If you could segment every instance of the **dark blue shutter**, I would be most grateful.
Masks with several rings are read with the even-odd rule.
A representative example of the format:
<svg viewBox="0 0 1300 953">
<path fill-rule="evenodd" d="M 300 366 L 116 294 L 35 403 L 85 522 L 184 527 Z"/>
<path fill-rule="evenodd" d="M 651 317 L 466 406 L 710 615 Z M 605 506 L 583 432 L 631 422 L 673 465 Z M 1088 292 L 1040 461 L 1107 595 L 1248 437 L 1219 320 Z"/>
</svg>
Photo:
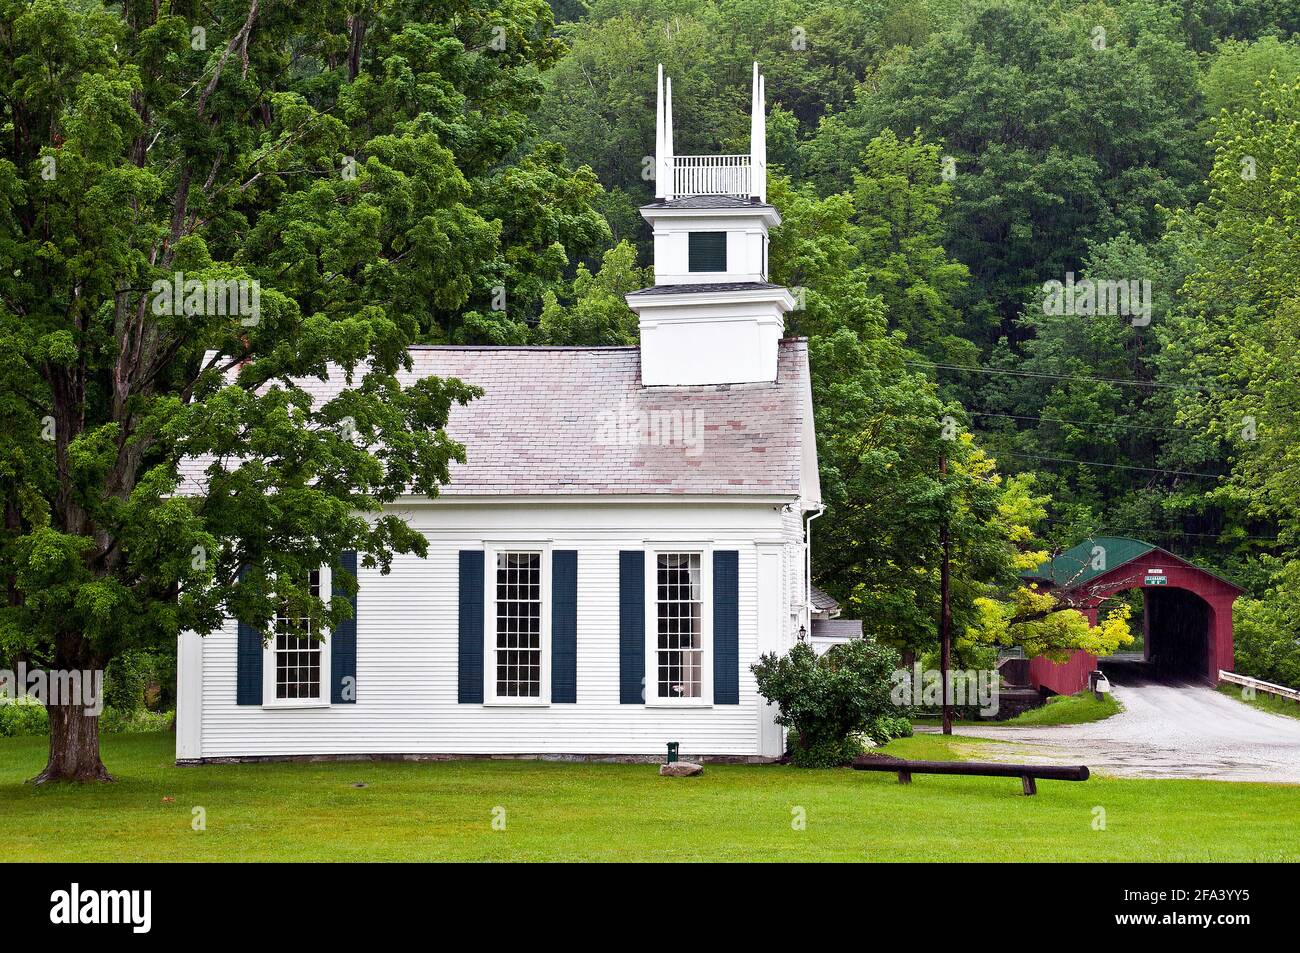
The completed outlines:
<svg viewBox="0 0 1300 953">
<path fill-rule="evenodd" d="M 483 703 L 484 628 L 484 552 L 480 550 L 461 550 L 459 554 L 459 640 L 458 663 L 458 703 Z"/>
<path fill-rule="evenodd" d="M 263 701 L 263 653 L 264 647 L 261 635 L 254 627 L 240 621 L 238 627 L 237 670 L 237 705 L 261 705 Z"/>
<path fill-rule="evenodd" d="M 577 552 L 572 550 L 557 550 L 552 553 L 552 613 L 551 636 L 551 671 L 552 675 L 551 698 L 552 703 L 576 703 Z"/>
<path fill-rule="evenodd" d="M 713 555 L 713 599 L 714 705 L 739 704 L 738 551 L 717 550 Z"/>
<path fill-rule="evenodd" d="M 356 644 L 357 622 L 357 594 L 348 598 L 352 608 L 352 618 L 339 624 L 331 635 L 331 703 L 336 704 L 356 703 Z M 357 579 L 357 553 L 349 549 L 342 554 L 341 569 Z M 331 597 L 342 590 L 336 585 L 332 585 Z"/>
<path fill-rule="evenodd" d="M 645 700 L 645 591 L 646 587 L 645 566 L 645 555 L 643 551 L 619 551 L 619 635 L 620 657 L 620 704 L 643 704 Z"/>
<path fill-rule="evenodd" d="M 238 620 L 237 629 L 237 705 L 261 705 L 263 701 L 263 653 L 264 647 L 262 634 L 251 625 Z"/>
</svg>

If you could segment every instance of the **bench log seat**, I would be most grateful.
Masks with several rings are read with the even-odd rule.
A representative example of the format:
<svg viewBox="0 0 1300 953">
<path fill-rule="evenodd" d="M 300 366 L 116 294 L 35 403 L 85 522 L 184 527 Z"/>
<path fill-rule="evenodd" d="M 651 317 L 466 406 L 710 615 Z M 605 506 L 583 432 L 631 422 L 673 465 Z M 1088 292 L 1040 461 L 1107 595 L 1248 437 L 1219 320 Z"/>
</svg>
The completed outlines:
<svg viewBox="0 0 1300 953">
<path fill-rule="evenodd" d="M 1036 780 L 1086 781 L 1090 775 L 1087 766 L 1037 765 L 1025 764 L 910 760 L 879 756 L 865 755 L 855 759 L 851 765 L 856 770 L 889 772 L 898 774 L 899 783 L 910 784 L 913 774 L 929 774 L 1004 777 L 1020 777 L 1025 796 L 1037 794 Z"/>
</svg>

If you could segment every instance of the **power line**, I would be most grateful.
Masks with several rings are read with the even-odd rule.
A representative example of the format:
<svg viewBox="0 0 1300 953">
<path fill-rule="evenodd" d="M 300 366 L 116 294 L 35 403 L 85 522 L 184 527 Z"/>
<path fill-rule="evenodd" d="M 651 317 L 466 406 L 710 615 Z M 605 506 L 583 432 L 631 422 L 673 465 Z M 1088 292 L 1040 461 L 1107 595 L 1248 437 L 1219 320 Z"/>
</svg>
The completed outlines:
<svg viewBox="0 0 1300 953">
<path fill-rule="evenodd" d="M 971 372 L 995 375 L 1088 382 L 1147 387 L 1200 393 L 1207 392 L 1210 388 L 1198 385 L 1183 385 L 1139 380 L 1127 378 L 1094 377 L 1078 375 L 1063 375 L 1004 368 L 993 368 L 970 365 L 963 365 L 918 361 L 905 361 L 904 364 L 908 366 Z"/>
<path fill-rule="evenodd" d="M 1105 530 L 1112 532 L 1120 532 L 1130 536 L 1138 534 L 1160 536 L 1175 536 L 1193 538 L 1227 539 L 1245 541 L 1255 541 L 1275 543 L 1283 542 L 1277 537 L 1247 536 L 1239 536 L 1234 534 L 1214 533 L 1192 533 L 1174 530 L 1163 530 L 1152 528 L 1138 530 L 1110 527 Z"/>
<path fill-rule="evenodd" d="M 1168 530 L 1151 527 L 1136 529 L 1129 527 L 1112 526 L 1102 526 L 1091 533 L 1089 539 L 1100 535 L 1119 534 L 1139 538 L 1145 535 L 1195 537 L 1278 543 L 1285 543 L 1280 537 L 1246 536 L 1224 533 L 1195 533 L 1178 530 Z M 1044 517 L 1043 522 L 1062 525 L 1069 525 L 1074 521 L 1058 517 Z"/>
<path fill-rule="evenodd" d="M 1092 427 L 1116 427 L 1126 429 L 1157 432 L 1175 432 L 1197 434 L 1201 432 L 1190 428 L 1174 427 L 1158 427 L 1128 424 L 1113 421 L 1103 423 L 1042 416 L 1023 415 L 989 412 L 966 411 L 967 415 L 974 417 L 995 417 L 1029 421 L 1041 421 Z"/>
<path fill-rule="evenodd" d="M 1142 471 L 1179 476 L 1184 476 L 1218 480 L 1225 477 L 1221 474 L 1211 474 L 1123 464 L 1081 460 L 1066 458 L 1050 457 L 1013 451 L 1007 451 L 1008 455 L 1056 463 Z"/>
</svg>

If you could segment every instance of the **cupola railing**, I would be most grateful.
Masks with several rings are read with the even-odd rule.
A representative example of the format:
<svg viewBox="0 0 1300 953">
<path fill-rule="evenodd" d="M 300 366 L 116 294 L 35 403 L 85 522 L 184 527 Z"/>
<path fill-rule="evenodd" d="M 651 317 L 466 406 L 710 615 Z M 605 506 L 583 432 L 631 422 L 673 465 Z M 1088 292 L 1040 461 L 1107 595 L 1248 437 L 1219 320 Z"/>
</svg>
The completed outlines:
<svg viewBox="0 0 1300 953">
<path fill-rule="evenodd" d="M 746 154 L 724 154 L 697 156 L 673 156 L 673 196 L 679 198 L 702 195 L 723 195 L 746 198 L 754 194 L 751 188 L 751 156 Z"/>
</svg>

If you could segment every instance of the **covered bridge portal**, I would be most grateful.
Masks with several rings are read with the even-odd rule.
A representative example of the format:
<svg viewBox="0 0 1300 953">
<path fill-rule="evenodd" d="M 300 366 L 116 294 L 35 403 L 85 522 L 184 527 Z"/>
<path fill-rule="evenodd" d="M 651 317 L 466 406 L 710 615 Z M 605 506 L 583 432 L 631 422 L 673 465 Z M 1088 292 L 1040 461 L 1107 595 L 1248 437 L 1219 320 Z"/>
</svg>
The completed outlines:
<svg viewBox="0 0 1300 953">
<path fill-rule="evenodd" d="M 1107 598 L 1132 589 L 1140 589 L 1143 596 L 1144 657 L 1159 678 L 1217 682 L 1219 670 L 1234 670 L 1232 605 L 1243 589 L 1155 545 L 1125 537 L 1098 537 L 1085 541 L 1025 574 L 1026 578 L 1052 590 L 1097 625 L 1099 608 Z M 1039 657 L 1030 662 L 1030 678 L 1034 684 L 1064 695 L 1086 689 L 1090 672 L 1096 668 L 1097 658 L 1079 650 L 1067 662 L 1058 664 Z"/>
</svg>

